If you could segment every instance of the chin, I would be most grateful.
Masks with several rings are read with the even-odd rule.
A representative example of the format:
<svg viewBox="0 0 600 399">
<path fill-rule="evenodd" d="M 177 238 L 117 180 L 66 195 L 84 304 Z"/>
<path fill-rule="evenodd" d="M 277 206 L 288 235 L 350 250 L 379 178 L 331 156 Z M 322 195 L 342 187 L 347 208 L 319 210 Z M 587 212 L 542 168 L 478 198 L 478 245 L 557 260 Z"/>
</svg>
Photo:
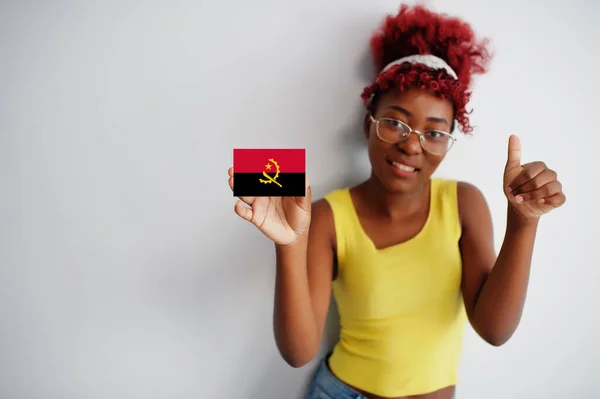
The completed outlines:
<svg viewBox="0 0 600 399">
<path fill-rule="evenodd" d="M 406 193 L 414 192 L 417 188 L 422 186 L 422 181 L 407 182 L 409 181 L 394 181 L 387 184 L 389 192 L 401 194 Z"/>
<path fill-rule="evenodd" d="M 408 180 L 406 179 L 400 179 L 395 176 L 390 176 L 385 174 L 381 174 L 375 173 L 375 176 L 385 191 L 392 194 L 397 194 L 408 193 L 415 190 L 418 187 L 422 185 L 421 179 Z"/>
<path fill-rule="evenodd" d="M 378 171 L 377 177 L 386 190 L 391 193 L 406 193 L 414 191 L 424 185 L 429 180 L 430 176 L 427 171 L 419 170 L 410 172 L 399 170 L 395 170 L 393 166 L 386 165 L 386 167 Z"/>
</svg>

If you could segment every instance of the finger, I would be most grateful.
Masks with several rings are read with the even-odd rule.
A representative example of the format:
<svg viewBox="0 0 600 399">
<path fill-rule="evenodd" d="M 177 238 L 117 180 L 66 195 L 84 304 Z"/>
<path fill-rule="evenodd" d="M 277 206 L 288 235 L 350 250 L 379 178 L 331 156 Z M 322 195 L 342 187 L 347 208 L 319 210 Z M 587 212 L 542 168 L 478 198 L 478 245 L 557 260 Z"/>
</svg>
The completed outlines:
<svg viewBox="0 0 600 399">
<path fill-rule="evenodd" d="M 243 197 L 238 197 L 241 201 L 250 206 L 253 205 L 256 200 L 256 197 L 249 197 L 241 196 Z"/>
<path fill-rule="evenodd" d="M 507 164 L 506 162 L 505 171 L 507 171 L 517 167 L 521 166 L 521 144 L 519 138 L 515 135 L 511 135 L 509 138 Z"/>
<path fill-rule="evenodd" d="M 239 197 L 239 199 L 248 205 L 252 205 L 256 199 L 256 197 Z M 234 182 L 233 179 L 233 168 L 229 168 L 229 174 L 230 176 L 228 180 L 229 186 L 232 191 L 233 191 Z"/>
<path fill-rule="evenodd" d="M 531 180 L 546 169 L 546 165 L 542 162 L 534 162 L 523 165 L 523 170 L 509 183 L 508 188 L 510 192 L 513 192 L 522 185 Z"/>
<path fill-rule="evenodd" d="M 542 199 L 550 197 L 561 192 L 562 188 L 562 184 L 558 181 L 554 180 L 546 184 L 535 190 L 520 194 L 515 197 L 516 202 L 536 201 Z"/>
<path fill-rule="evenodd" d="M 306 175 L 305 180 L 305 194 L 306 195 L 302 196 L 295 197 L 295 201 L 297 205 L 301 208 L 305 210 L 310 210 L 311 204 L 310 202 L 311 198 L 311 188 L 309 180 L 308 175 Z"/>
<path fill-rule="evenodd" d="M 552 170 L 546 168 L 530 180 L 515 188 L 511 193 L 515 195 L 525 193 L 536 190 L 549 183 L 557 180 L 557 174 Z"/>
<path fill-rule="evenodd" d="M 251 208 L 244 206 L 244 204 L 241 200 L 236 201 L 234 208 L 235 212 L 235 213 L 243 219 L 247 221 L 251 222 L 253 217 L 253 211 Z"/>
<path fill-rule="evenodd" d="M 306 174 L 305 185 L 305 196 L 309 196 L 310 194 L 311 188 L 309 180 L 308 174 Z"/>
<path fill-rule="evenodd" d="M 562 206 L 566 201 L 566 196 L 562 191 L 551 196 L 538 200 L 539 203 L 550 205 L 556 208 Z"/>
</svg>

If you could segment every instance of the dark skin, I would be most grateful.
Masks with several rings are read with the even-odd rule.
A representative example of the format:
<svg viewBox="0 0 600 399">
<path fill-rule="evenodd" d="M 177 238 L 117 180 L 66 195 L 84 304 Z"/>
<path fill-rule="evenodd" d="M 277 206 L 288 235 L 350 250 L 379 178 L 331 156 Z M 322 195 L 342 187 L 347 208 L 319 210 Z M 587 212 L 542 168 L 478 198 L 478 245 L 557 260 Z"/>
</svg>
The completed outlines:
<svg viewBox="0 0 600 399">
<path fill-rule="evenodd" d="M 513 335 L 521 319 L 529 278 L 532 253 L 540 216 L 563 204 L 566 198 L 555 173 L 540 162 L 521 165 L 519 140 L 514 136 L 509 139 L 509 149 L 504 172 L 504 193 L 507 199 L 507 225 L 503 244 L 497 256 L 494 249 L 491 214 L 483 196 L 477 188 L 465 182 L 458 183 L 458 200 L 462 234 L 460 245 L 463 263 L 462 291 L 469 322 L 482 339 L 494 346 L 501 346 Z M 236 214 L 253 224 L 275 242 L 277 266 L 274 314 L 274 327 L 276 342 L 282 356 L 291 366 L 300 367 L 312 360 L 319 349 L 331 298 L 331 283 L 335 279 L 336 241 L 332 212 L 327 202 L 322 199 L 310 204 L 310 194 L 304 198 L 242 198 L 236 205 Z M 407 140 L 396 145 L 381 141 L 376 134 L 375 126 L 367 114 L 364 125 L 372 171 L 370 178 L 350 190 L 362 227 L 378 249 L 410 240 L 423 228 L 429 211 L 430 178 L 445 157 L 424 152 L 416 134 L 411 134 Z M 452 105 L 446 100 L 416 88 L 402 92 L 390 91 L 378 101 L 373 118 L 389 117 L 401 120 L 419 132 L 431 129 L 449 131 L 453 115 Z M 409 179 L 394 175 L 390 161 L 410 163 L 419 169 Z M 432 393 L 401 398 L 450 399 L 456 387 L 451 386 Z M 367 398 L 378 399 L 382 397 L 362 392 Z"/>
</svg>

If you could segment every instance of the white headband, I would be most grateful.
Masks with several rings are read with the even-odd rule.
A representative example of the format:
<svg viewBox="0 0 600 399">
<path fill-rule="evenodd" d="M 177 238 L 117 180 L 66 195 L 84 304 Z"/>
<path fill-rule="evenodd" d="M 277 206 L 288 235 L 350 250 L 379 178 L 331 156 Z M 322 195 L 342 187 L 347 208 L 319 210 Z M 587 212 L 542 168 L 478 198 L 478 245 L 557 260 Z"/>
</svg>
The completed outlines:
<svg viewBox="0 0 600 399">
<path fill-rule="evenodd" d="M 436 56 L 428 54 L 429 55 L 419 55 L 418 54 L 404 57 L 392 62 L 383 68 L 382 72 L 386 70 L 395 65 L 401 64 L 405 62 L 409 62 L 413 64 L 419 63 L 434 69 L 445 69 L 447 73 L 453 77 L 454 79 L 458 79 L 456 72 L 442 59 Z"/>
<path fill-rule="evenodd" d="M 414 64 L 422 64 L 428 67 L 435 69 L 444 69 L 450 75 L 455 79 L 458 79 L 456 72 L 442 59 L 436 56 L 428 54 L 429 55 L 421 55 L 417 54 L 401 58 L 386 65 L 381 72 L 385 71 L 393 66 L 401 64 L 407 62 Z M 373 95 L 371 95 L 370 102 L 373 98 Z M 456 127 L 459 127 L 458 123 L 456 123 Z"/>
</svg>

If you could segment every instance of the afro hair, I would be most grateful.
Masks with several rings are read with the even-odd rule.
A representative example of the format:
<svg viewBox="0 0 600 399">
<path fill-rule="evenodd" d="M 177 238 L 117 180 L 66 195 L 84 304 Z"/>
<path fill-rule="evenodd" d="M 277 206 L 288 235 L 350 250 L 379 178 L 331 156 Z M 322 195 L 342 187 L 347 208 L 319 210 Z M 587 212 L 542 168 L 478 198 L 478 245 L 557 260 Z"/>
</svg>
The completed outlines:
<svg viewBox="0 0 600 399">
<path fill-rule="evenodd" d="M 393 88 L 403 90 L 411 86 L 418 86 L 451 101 L 455 112 L 455 118 L 463 133 L 469 133 L 473 130 L 470 124 L 466 108 L 471 96 L 470 88 L 473 74 L 484 74 L 492 55 L 486 49 L 489 39 L 477 39 L 470 25 L 458 18 L 432 12 L 421 5 L 412 6 L 402 5 L 398 14 L 387 16 L 379 30 L 373 36 L 370 42 L 373 59 L 377 72 L 375 80 L 371 85 L 365 88 L 361 96 L 368 108 L 374 107 L 379 97 L 387 90 Z M 416 54 L 430 54 L 445 60 L 458 75 L 456 80 L 442 69 L 435 70 L 420 64 L 403 63 L 381 72 L 386 65 L 400 58 Z"/>
</svg>

